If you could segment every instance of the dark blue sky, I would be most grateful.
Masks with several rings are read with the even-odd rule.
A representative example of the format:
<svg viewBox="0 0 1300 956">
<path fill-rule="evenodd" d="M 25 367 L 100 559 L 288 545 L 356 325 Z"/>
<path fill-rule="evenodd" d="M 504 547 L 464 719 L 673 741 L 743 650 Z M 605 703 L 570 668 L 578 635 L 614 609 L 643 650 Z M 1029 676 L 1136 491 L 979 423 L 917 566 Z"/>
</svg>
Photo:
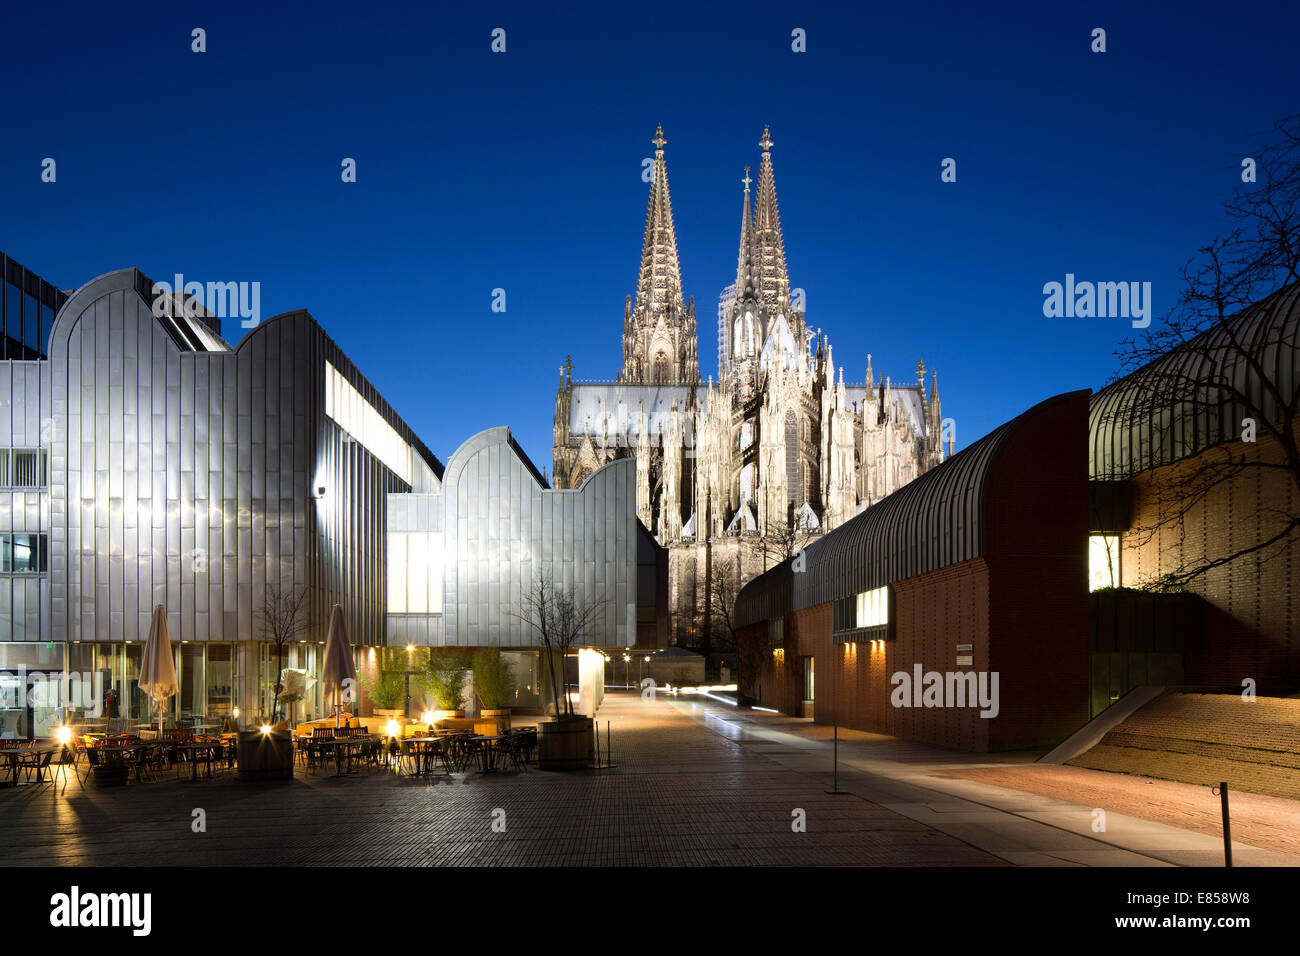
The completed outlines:
<svg viewBox="0 0 1300 956">
<path fill-rule="evenodd" d="M 959 448 L 1051 393 L 1104 384 L 1116 367 L 1115 344 L 1131 329 L 1127 319 L 1044 319 L 1042 285 L 1073 272 L 1081 279 L 1152 281 L 1157 317 L 1175 299 L 1178 266 L 1221 229 L 1221 200 L 1239 181 L 1241 159 L 1275 119 L 1300 109 L 1295 47 L 1300 21 L 1296 3 L 1018 3 L 995 13 L 973 4 L 871 4 L 843 10 L 806 5 L 614 4 L 550 14 L 529 3 L 458 15 L 445 4 L 308 3 L 231 13 L 232 4 L 20 4 L 6 10 L 3 80 L 7 148 L 0 155 L 1 249 L 65 289 L 117 268 L 136 265 L 152 277 L 261 282 L 263 316 L 306 306 L 444 462 L 465 437 L 507 423 L 539 466 L 549 469 L 557 367 L 572 353 L 579 378 L 613 378 L 619 366 L 623 298 L 634 290 L 648 192 L 640 173 L 656 123 L 663 123 L 686 295 L 697 297 L 702 372 L 716 371 L 716 296 L 735 274 L 743 166 L 757 166 L 760 131 L 769 123 L 791 282 L 806 290 L 809 325 L 827 330 L 847 380 L 861 381 L 869 351 L 878 374 L 911 381 L 918 357 L 938 371 L 945 417 L 956 419 Z M 192 27 L 207 29 L 208 53 L 190 53 Z M 342 157 L 357 158 L 358 183 L 340 182 Z M 940 183 L 942 158 L 957 158 L 958 183 Z M 489 52 L 492 28 L 507 29 L 507 54 Z M 1108 53 L 1090 53 L 1090 31 L 1106 28 Z M 41 159 L 57 159 L 57 183 L 40 182 Z M 807 30 L 807 53 L 790 52 L 793 28 Z M 506 313 L 490 311 L 495 287 L 507 291 Z"/>
</svg>

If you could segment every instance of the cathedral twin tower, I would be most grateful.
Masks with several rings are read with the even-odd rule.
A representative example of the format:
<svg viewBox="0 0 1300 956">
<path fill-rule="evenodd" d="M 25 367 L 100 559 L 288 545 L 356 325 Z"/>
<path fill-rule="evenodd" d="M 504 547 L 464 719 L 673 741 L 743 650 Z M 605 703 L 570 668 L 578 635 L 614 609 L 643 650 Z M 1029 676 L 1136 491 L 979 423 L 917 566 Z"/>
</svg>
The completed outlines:
<svg viewBox="0 0 1300 956">
<path fill-rule="evenodd" d="M 554 427 L 554 486 L 575 489 L 598 467 L 617 458 L 637 458 L 637 514 L 682 567 L 695 561 L 673 553 L 717 539 L 735 539 L 740 577 L 751 577 L 742 543 L 818 533 L 837 526 L 942 460 L 940 409 L 936 377 L 927 391 L 922 362 L 914 384 L 876 383 L 868 355 L 865 382 L 845 385 L 842 367 L 837 377 L 827 336 L 806 328 L 802 291 L 790 288 L 767 128 L 763 132 L 757 180 L 746 166 L 736 279 L 723 293 L 718 308 L 718 382 L 701 383 L 695 299 L 684 299 L 662 133 L 659 127 L 653 140 L 655 153 L 638 282 L 624 309 L 621 368 L 615 383 L 575 382 L 571 363 L 565 364 L 557 396 Z M 695 590 L 675 579 L 675 591 Z"/>
</svg>

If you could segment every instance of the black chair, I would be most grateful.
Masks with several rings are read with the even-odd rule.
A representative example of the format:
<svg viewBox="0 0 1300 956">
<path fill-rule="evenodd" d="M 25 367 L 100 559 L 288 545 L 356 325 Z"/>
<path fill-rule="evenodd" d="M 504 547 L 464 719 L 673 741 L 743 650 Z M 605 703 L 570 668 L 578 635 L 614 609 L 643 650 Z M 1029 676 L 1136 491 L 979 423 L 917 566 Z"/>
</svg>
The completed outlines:
<svg viewBox="0 0 1300 956">
<path fill-rule="evenodd" d="M 522 757 L 522 734 L 509 733 L 497 742 L 496 748 L 503 764 L 508 759 L 516 770 L 526 772 Z"/>
<path fill-rule="evenodd" d="M 38 786 L 52 781 L 54 775 L 48 772 L 53 754 L 47 750 L 47 752 L 24 755 L 22 766 L 27 772 L 27 782 L 33 782 L 33 777 Z"/>
<path fill-rule="evenodd" d="M 54 768 L 52 776 L 56 777 L 61 773 L 64 781 L 62 792 L 66 792 L 67 784 L 67 768 L 71 766 L 80 786 L 84 791 L 84 784 L 79 765 L 80 748 L 76 746 L 63 745 L 58 755 L 58 760 L 50 762 Z"/>
</svg>

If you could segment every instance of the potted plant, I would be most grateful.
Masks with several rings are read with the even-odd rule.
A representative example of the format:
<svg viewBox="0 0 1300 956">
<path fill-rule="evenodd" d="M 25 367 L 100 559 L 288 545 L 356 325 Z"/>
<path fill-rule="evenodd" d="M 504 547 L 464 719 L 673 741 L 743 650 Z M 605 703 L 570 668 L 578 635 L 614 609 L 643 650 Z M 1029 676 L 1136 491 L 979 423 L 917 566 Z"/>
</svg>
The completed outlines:
<svg viewBox="0 0 1300 956">
<path fill-rule="evenodd" d="M 437 718 L 464 718 L 464 711 L 461 704 L 465 687 L 468 682 L 470 661 L 465 651 L 454 648 L 431 649 L 429 656 L 421 665 L 419 679 L 426 692 L 434 701 Z"/>
<path fill-rule="evenodd" d="M 375 678 L 363 677 L 361 681 L 363 688 L 372 701 L 375 715 L 394 719 L 404 717 L 407 692 L 406 671 L 390 666 L 382 667 Z"/>
<path fill-rule="evenodd" d="M 475 652 L 472 666 L 476 696 L 479 704 L 479 717 L 496 719 L 500 727 L 508 728 L 510 724 L 510 702 L 514 696 L 517 682 L 508 662 L 502 655 L 498 646 L 494 645 Z"/>
<path fill-rule="evenodd" d="M 580 600 L 544 576 L 538 578 L 523 597 L 519 618 L 535 632 L 544 650 L 544 664 L 551 688 L 555 715 L 538 723 L 538 767 L 544 770 L 565 770 L 591 767 L 594 763 L 593 721 L 591 717 L 575 713 L 569 695 L 565 665 L 570 649 L 597 620 L 604 610 L 604 602 Z"/>
<path fill-rule="evenodd" d="M 112 748 L 100 747 L 96 749 L 97 762 L 93 766 L 92 778 L 96 786 L 101 787 L 125 786 L 128 782 L 129 766 L 123 754 L 114 752 Z"/>
</svg>

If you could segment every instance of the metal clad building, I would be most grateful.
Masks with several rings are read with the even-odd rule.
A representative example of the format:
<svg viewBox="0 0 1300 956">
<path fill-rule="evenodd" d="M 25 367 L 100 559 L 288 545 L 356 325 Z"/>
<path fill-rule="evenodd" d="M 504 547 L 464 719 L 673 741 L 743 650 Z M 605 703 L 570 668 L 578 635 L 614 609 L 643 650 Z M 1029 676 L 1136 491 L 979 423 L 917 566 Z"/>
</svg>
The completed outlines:
<svg viewBox="0 0 1300 956">
<path fill-rule="evenodd" d="M 495 642 L 504 647 L 534 646 L 536 639 L 528 622 L 524 596 L 533 583 L 544 578 L 573 596 L 575 601 L 599 605 L 599 625 L 579 643 L 589 646 L 656 646 L 666 625 L 666 597 L 658 586 L 662 553 L 635 515 L 636 464 L 628 458 L 602 466 L 576 490 L 552 490 L 504 427 L 487 429 L 466 441 L 450 458 L 439 495 L 390 495 L 389 569 L 393 576 L 389 599 L 389 643 L 394 644 L 481 646 Z"/>
<path fill-rule="evenodd" d="M 518 617 L 520 592 L 541 570 L 580 599 L 602 603 L 603 617 L 582 643 L 607 646 L 655 643 L 666 631 L 666 559 L 635 518 L 634 463 L 615 462 L 577 491 L 553 492 L 503 427 L 478 434 L 457 451 L 443 487 L 444 468 L 306 310 L 289 312 L 258 323 L 233 349 L 221 336 L 221 323 L 188 294 L 170 294 L 133 268 L 95 278 L 67 298 L 50 327 L 47 359 L 0 362 L 0 736 L 42 736 L 64 717 L 56 708 L 24 705 L 22 672 L 94 674 L 117 696 L 108 715 L 141 719 L 151 708 L 138 686 L 141 653 L 155 605 L 166 608 L 181 689 L 168 706 L 174 714 L 209 720 L 262 714 L 282 665 L 319 675 L 325 625 L 333 604 L 342 605 L 353 645 L 399 644 L 534 647 L 537 641 Z M 261 612 L 270 589 L 306 593 L 305 628 L 280 662 L 266 642 Z M 302 717 L 321 707 L 318 690 L 303 698 Z"/>
</svg>

